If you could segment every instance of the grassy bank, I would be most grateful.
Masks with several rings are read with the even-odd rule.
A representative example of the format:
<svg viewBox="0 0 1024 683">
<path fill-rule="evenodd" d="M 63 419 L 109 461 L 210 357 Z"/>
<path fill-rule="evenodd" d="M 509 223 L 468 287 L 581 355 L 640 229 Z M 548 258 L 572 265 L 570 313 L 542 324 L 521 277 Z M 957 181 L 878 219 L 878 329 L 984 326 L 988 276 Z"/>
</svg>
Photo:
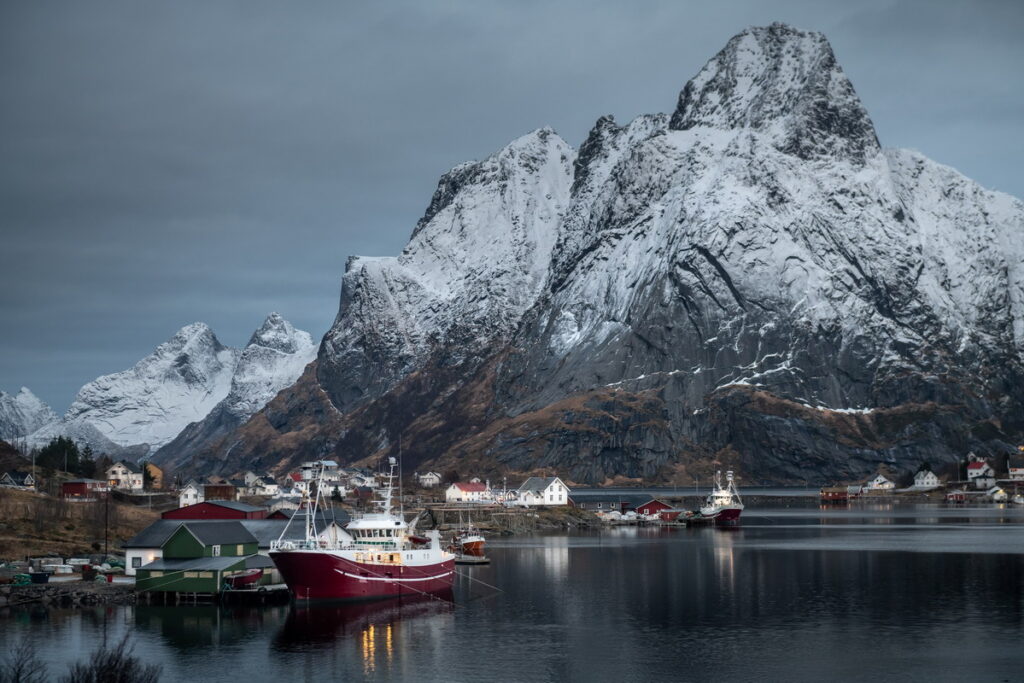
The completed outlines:
<svg viewBox="0 0 1024 683">
<path fill-rule="evenodd" d="M 160 516 L 158 512 L 110 500 L 108 507 L 103 501 L 89 502 L 71 502 L 37 493 L 0 488 L 0 559 L 13 560 L 31 556 L 53 555 L 62 557 L 88 555 L 103 550 L 105 526 L 107 531 L 111 553 Z"/>
</svg>

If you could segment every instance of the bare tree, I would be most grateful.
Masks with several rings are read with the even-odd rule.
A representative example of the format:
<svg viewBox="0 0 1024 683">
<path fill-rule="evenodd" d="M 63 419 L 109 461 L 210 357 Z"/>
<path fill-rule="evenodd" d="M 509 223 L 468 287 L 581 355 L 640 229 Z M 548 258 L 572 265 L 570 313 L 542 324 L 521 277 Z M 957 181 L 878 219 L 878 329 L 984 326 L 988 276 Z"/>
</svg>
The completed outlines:
<svg viewBox="0 0 1024 683">
<path fill-rule="evenodd" d="M 49 679 L 45 664 L 39 659 L 32 641 L 27 637 L 23 636 L 16 642 L 12 644 L 3 658 L 0 662 L 0 683 L 44 683 Z"/>
<path fill-rule="evenodd" d="M 127 633 L 116 646 L 109 648 L 101 645 L 91 656 L 88 662 L 72 665 L 69 674 L 61 679 L 62 683 L 103 683 L 107 682 L 126 683 L 156 683 L 159 679 L 162 666 L 155 664 L 143 664 L 133 653 L 133 647 L 129 645 L 129 637 Z"/>
</svg>

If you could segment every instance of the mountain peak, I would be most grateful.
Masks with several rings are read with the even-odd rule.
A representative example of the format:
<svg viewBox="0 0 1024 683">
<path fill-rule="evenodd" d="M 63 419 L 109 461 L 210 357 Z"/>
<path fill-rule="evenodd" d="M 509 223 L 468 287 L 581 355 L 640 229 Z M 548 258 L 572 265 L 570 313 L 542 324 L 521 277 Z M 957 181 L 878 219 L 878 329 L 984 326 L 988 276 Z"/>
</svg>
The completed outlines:
<svg viewBox="0 0 1024 683">
<path fill-rule="evenodd" d="M 249 339 L 247 346 L 260 346 L 288 354 L 294 353 L 301 347 L 307 347 L 312 343 L 308 333 L 295 329 L 291 323 L 275 312 L 271 312 Z"/>
<path fill-rule="evenodd" d="M 57 419 L 51 408 L 26 387 L 21 387 L 20 391 L 14 396 L 0 390 L 0 439 L 9 440 L 21 437 Z"/>
<path fill-rule="evenodd" d="M 838 64 L 828 41 L 822 33 L 799 30 L 780 22 L 769 26 L 749 28 L 735 36 L 683 89 L 670 123 L 671 130 L 686 130 L 697 127 L 756 130 L 771 137 L 776 149 L 805 159 L 832 156 L 846 157 L 861 161 L 880 150 L 872 123 L 849 80 Z"/>
</svg>

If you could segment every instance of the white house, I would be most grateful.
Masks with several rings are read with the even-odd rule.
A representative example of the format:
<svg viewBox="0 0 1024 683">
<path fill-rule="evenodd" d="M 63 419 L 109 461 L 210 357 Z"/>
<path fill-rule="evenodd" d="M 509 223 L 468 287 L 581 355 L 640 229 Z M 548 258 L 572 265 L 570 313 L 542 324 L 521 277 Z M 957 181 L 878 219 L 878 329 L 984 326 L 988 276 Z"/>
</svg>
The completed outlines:
<svg viewBox="0 0 1024 683">
<path fill-rule="evenodd" d="M 290 484 L 288 492 L 282 492 L 282 495 L 289 495 L 295 497 L 300 497 L 304 495 L 308 492 L 308 484 L 307 480 L 303 479 L 301 473 L 292 472 L 287 476 Z"/>
<path fill-rule="evenodd" d="M 321 492 L 326 496 L 331 496 L 336 495 L 339 497 L 343 498 L 347 495 L 348 491 L 345 481 L 339 479 L 333 478 L 331 479 L 325 479 L 321 485 Z"/>
<path fill-rule="evenodd" d="M 111 488 L 114 488 L 131 491 L 141 491 L 143 488 L 143 474 L 141 469 L 137 466 L 124 460 L 121 460 L 114 464 L 106 470 L 106 477 Z"/>
<path fill-rule="evenodd" d="M 356 473 L 352 473 L 349 477 L 349 483 L 352 488 L 361 487 L 377 488 L 376 476 L 372 474 Z"/>
<path fill-rule="evenodd" d="M 892 490 L 895 488 L 895 484 L 885 476 L 879 473 L 865 483 L 862 488 L 866 491 L 879 491 Z"/>
<path fill-rule="evenodd" d="M 914 477 L 914 488 L 931 488 L 938 487 L 940 484 L 938 477 L 935 473 L 928 469 L 924 469 L 916 473 Z"/>
<path fill-rule="evenodd" d="M 265 473 L 260 475 L 254 482 L 256 493 L 255 495 L 268 496 L 277 496 L 280 490 L 278 483 L 271 475 Z"/>
<path fill-rule="evenodd" d="M 428 488 L 433 488 L 439 486 L 442 478 L 440 473 L 434 472 L 429 472 L 422 474 L 416 474 L 415 477 L 421 487 Z"/>
<path fill-rule="evenodd" d="M 975 489 L 983 490 L 987 490 L 995 486 L 995 473 L 993 469 L 985 460 L 977 459 L 968 463 L 967 468 L 967 479 L 969 483 L 973 485 Z"/>
<path fill-rule="evenodd" d="M 522 484 L 517 491 L 518 504 L 526 506 L 546 506 L 567 505 L 570 491 L 558 477 L 531 477 Z"/>
<path fill-rule="evenodd" d="M 301 478 L 305 480 L 313 480 L 319 477 L 321 470 L 323 470 L 325 478 L 335 478 L 338 473 L 338 462 L 331 460 L 322 460 L 318 461 L 303 462 L 300 468 Z"/>
<path fill-rule="evenodd" d="M 0 487 L 9 488 L 16 488 L 26 490 L 33 490 L 36 482 L 31 473 L 10 471 L 5 473 L 0 478 Z"/>
<path fill-rule="evenodd" d="M 180 489 L 179 494 L 179 507 L 184 507 L 203 502 L 205 500 L 203 487 L 193 479 L 188 482 L 185 486 Z"/>
<path fill-rule="evenodd" d="M 457 482 L 452 484 L 446 489 L 445 494 L 446 502 L 471 502 L 475 503 L 484 502 L 489 502 L 493 500 L 493 496 L 488 484 L 484 483 Z"/>
</svg>

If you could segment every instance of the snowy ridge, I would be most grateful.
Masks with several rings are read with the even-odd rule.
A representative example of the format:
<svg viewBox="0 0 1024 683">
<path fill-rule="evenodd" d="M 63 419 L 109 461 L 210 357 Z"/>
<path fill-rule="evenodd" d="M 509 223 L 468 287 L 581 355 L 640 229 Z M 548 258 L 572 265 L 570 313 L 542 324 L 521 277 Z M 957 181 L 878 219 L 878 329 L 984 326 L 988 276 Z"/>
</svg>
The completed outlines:
<svg viewBox="0 0 1024 683">
<path fill-rule="evenodd" d="M 24 437 L 49 423 L 56 421 L 58 418 L 51 408 L 37 397 L 27 387 L 22 387 L 17 394 L 13 395 L 0 391 L 0 440 L 10 441 Z"/>
<path fill-rule="evenodd" d="M 396 258 L 354 257 L 347 263 L 338 318 L 323 340 L 319 377 L 337 403 L 342 404 L 384 391 L 402 377 L 416 369 L 436 346 L 457 341 L 465 354 L 509 335 L 538 294 L 546 278 L 559 223 L 567 205 L 572 178 L 573 150 L 550 129 L 543 128 L 521 137 L 484 161 L 458 166 L 442 178 L 427 211 L 401 255 Z"/>
<path fill-rule="evenodd" d="M 68 411 L 61 419 L 33 432 L 28 438 L 29 445 L 39 447 L 61 434 L 91 445 L 97 453 L 129 449 L 143 455 L 150 454 L 173 439 L 189 424 L 201 421 L 222 403 L 238 419 L 244 419 L 261 408 L 282 388 L 294 382 L 315 353 L 315 347 L 307 333 L 295 329 L 274 312 L 253 335 L 248 345 L 242 351 L 222 345 L 208 326 L 202 323 L 188 324 L 131 369 L 98 378 L 82 387 Z"/>
<path fill-rule="evenodd" d="M 565 393 L 683 367 L 703 368 L 718 378 L 702 390 L 752 382 L 750 373 L 784 393 L 806 395 L 838 408 L 872 401 L 870 385 L 844 386 L 809 373 L 804 347 L 815 330 L 829 330 L 838 346 L 871 356 L 870 366 L 923 367 L 945 352 L 975 342 L 990 350 L 1020 346 L 1024 212 L 1019 201 L 983 189 L 954 171 L 900 149 L 882 154 L 868 118 L 822 36 L 776 25 L 738 35 L 685 87 L 670 130 L 635 136 L 613 154 L 580 154 L 593 168 L 577 169 L 578 184 L 565 231 L 580 248 L 566 248 L 552 270 L 552 293 L 515 344 L 535 347 L 527 375 L 541 378 L 529 407 L 536 407 Z M 584 147 L 603 145 L 621 131 L 602 118 Z M 833 112 L 824 124 L 810 112 Z M 639 121 L 649 131 L 650 116 Z"/>
<path fill-rule="evenodd" d="M 252 336 L 240 355 L 231 380 L 231 390 L 224 400 L 225 409 L 240 421 L 246 419 L 263 407 L 282 389 L 292 384 L 298 379 L 306 365 L 316 357 L 317 347 L 308 333 L 294 328 L 291 324 L 276 313 L 272 313 Z"/>
</svg>

